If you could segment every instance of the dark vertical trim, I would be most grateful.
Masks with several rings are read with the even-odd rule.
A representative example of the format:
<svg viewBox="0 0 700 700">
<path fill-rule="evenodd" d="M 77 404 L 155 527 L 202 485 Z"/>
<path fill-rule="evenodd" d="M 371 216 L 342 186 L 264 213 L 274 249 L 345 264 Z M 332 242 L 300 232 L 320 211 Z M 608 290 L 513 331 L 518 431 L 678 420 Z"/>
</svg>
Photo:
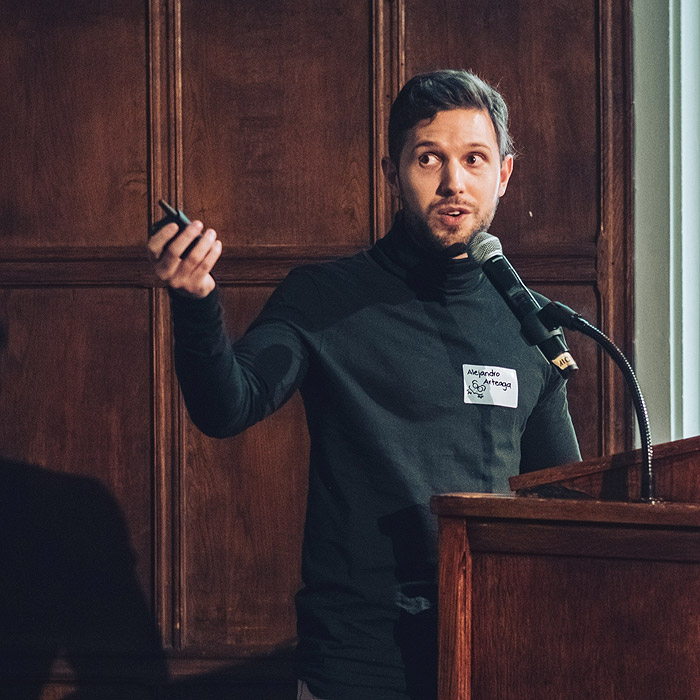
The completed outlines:
<svg viewBox="0 0 700 700">
<path fill-rule="evenodd" d="M 600 326 L 630 358 L 632 350 L 633 324 L 632 272 L 633 261 L 632 156 L 631 39 L 629 0 L 599 0 L 600 139 L 600 176 L 601 180 L 600 229 L 597 252 L 598 288 L 601 300 Z M 626 394 L 623 378 L 612 363 L 606 359 L 601 368 L 602 395 L 606 400 L 601 409 L 601 453 L 609 454 L 632 447 L 634 428 L 630 399 Z"/>
<path fill-rule="evenodd" d="M 163 288 L 152 288 L 151 293 L 152 373 L 153 389 L 152 421 L 154 501 L 153 505 L 154 599 L 155 612 L 165 648 L 179 648 L 181 628 L 180 541 L 179 485 L 182 468 L 181 408 L 172 363 L 172 339 L 168 294 Z M 149 221 L 160 219 L 157 201 L 162 197 L 178 203 L 182 201 L 181 116 L 180 0 L 150 0 L 147 6 L 149 86 Z"/>
<path fill-rule="evenodd" d="M 373 0 L 372 11 L 373 28 L 372 65 L 373 74 L 372 137 L 373 152 L 371 156 L 373 177 L 371 198 L 373 202 L 372 241 L 382 236 L 390 226 L 399 204 L 391 196 L 384 181 L 380 160 L 388 153 L 388 138 L 387 130 L 390 107 L 404 82 L 406 61 L 405 50 L 405 0 Z"/>
</svg>

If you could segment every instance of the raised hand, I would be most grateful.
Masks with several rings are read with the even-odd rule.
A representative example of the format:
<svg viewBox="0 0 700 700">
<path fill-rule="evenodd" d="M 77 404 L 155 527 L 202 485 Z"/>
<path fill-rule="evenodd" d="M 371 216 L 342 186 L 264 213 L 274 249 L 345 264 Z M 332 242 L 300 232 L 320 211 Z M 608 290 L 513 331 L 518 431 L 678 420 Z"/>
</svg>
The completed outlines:
<svg viewBox="0 0 700 700">
<path fill-rule="evenodd" d="M 172 223 L 163 227 L 149 239 L 147 246 L 149 257 L 153 263 L 156 275 L 176 291 L 185 295 L 198 298 L 204 298 L 215 288 L 215 282 L 210 272 L 221 255 L 222 245 L 213 229 L 205 229 L 201 221 L 193 221 L 178 235 L 178 224 Z M 199 239 L 186 257 L 181 256 L 199 236 Z"/>
</svg>

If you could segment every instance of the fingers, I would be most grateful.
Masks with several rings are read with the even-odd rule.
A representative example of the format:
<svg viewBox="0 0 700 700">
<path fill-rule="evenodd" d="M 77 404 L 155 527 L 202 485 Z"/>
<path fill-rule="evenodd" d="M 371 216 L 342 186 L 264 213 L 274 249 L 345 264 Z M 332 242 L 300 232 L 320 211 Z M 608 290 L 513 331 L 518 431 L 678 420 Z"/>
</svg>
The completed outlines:
<svg viewBox="0 0 700 700">
<path fill-rule="evenodd" d="M 177 226 L 173 224 L 165 227 L 155 234 L 148 242 L 148 249 L 157 276 L 171 287 L 188 295 L 202 297 L 208 295 L 214 287 L 215 283 L 210 273 L 221 254 L 222 246 L 213 229 L 208 229 L 202 233 L 203 226 L 201 222 L 195 221 L 177 235 Z M 194 246 L 185 258 L 180 257 L 194 242 Z"/>
<path fill-rule="evenodd" d="M 221 242 L 216 237 L 215 230 L 209 229 L 203 235 L 201 239 L 186 258 L 180 261 L 168 281 L 169 285 L 173 288 L 199 298 L 206 296 L 213 290 L 215 283 L 210 273 L 221 254 L 222 248 Z"/>
<path fill-rule="evenodd" d="M 166 225 L 150 238 L 147 245 L 150 255 L 153 260 L 159 260 L 167 250 L 171 250 L 171 252 L 179 257 L 196 238 L 202 233 L 203 225 L 201 221 L 195 221 L 190 224 L 178 235 L 178 228 L 177 224 L 173 223 Z"/>
<path fill-rule="evenodd" d="M 188 280 L 188 285 L 185 291 L 197 297 L 202 298 L 208 295 L 215 288 L 215 281 L 210 273 L 215 264 L 218 260 L 222 251 L 222 244 L 220 240 L 216 239 L 205 255 L 202 260 Z"/>
</svg>

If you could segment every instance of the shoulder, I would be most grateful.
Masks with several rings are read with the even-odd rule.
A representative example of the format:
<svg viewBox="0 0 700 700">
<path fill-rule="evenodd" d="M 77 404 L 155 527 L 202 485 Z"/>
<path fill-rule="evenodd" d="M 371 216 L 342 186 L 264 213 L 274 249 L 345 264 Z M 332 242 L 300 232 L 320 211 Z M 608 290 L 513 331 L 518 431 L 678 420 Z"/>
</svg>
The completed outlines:
<svg viewBox="0 0 700 700">
<path fill-rule="evenodd" d="M 346 299 L 358 297 L 357 290 L 372 286 L 367 283 L 369 273 L 367 271 L 368 262 L 364 252 L 334 261 L 309 263 L 293 268 L 271 294 L 260 316 L 266 319 L 283 316 L 288 320 L 296 319 L 299 324 L 308 326 L 317 324 L 319 319 L 325 318 Z"/>
<path fill-rule="evenodd" d="M 292 269 L 280 285 L 282 287 L 297 287 L 309 290 L 313 288 L 322 294 L 332 293 L 333 291 L 353 286 L 371 284 L 381 273 L 381 269 L 368 254 L 365 249 L 353 255 L 330 261 L 318 262 L 305 264 Z"/>
</svg>

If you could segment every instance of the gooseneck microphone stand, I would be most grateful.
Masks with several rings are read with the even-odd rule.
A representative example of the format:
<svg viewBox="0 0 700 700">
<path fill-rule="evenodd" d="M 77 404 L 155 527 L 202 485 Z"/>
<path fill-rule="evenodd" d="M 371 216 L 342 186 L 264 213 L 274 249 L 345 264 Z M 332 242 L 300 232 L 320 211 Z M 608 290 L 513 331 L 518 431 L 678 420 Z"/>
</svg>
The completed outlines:
<svg viewBox="0 0 700 700">
<path fill-rule="evenodd" d="M 577 331 L 591 338 L 607 351 L 622 372 L 632 396 L 642 443 L 642 465 L 640 491 L 642 501 L 649 502 L 656 502 L 654 476 L 652 460 L 653 452 L 649 418 L 645 402 L 637 379 L 632 367 L 626 357 L 613 341 L 579 314 L 560 302 L 549 302 L 538 314 L 539 318 L 546 327 L 552 330 L 561 326 Z"/>
</svg>

